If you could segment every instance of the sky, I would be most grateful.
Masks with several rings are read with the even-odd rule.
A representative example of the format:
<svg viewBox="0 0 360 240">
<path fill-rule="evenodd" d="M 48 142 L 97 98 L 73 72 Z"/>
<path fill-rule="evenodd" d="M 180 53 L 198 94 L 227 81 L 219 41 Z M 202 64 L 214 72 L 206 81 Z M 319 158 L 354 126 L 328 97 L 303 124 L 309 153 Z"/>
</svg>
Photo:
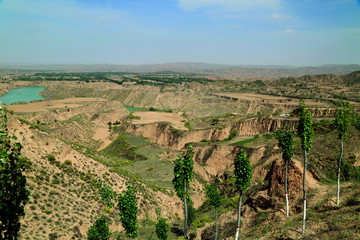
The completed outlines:
<svg viewBox="0 0 360 240">
<path fill-rule="evenodd" d="M 221 64 L 248 65 L 277 65 L 314 66 L 326 64 L 360 64 L 360 0 L 59 0 L 0 0 L 0 64 L 158 64 L 174 62 L 201 62 Z"/>
</svg>

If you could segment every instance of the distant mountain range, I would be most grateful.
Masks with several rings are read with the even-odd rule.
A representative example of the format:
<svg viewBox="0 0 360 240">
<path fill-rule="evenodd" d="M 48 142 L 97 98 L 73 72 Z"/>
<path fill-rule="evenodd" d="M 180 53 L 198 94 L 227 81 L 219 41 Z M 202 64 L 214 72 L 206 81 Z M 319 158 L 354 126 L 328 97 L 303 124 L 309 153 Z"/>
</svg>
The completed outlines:
<svg viewBox="0 0 360 240">
<path fill-rule="evenodd" d="M 360 64 L 336 65 L 328 65 L 301 67 L 276 65 L 234 65 L 212 64 L 197 62 L 178 62 L 176 63 L 140 65 L 126 65 L 104 64 L 96 64 L 92 65 L 86 64 L 66 64 L 30 65 L 0 64 L 0 70 L 23 71 L 38 71 L 73 72 L 147 72 L 180 73 L 193 73 L 200 74 L 217 75 L 226 77 L 247 78 L 261 77 L 262 78 L 274 78 L 292 76 L 297 77 L 305 75 L 333 74 L 340 75 L 344 75 L 356 71 L 360 71 Z"/>
</svg>

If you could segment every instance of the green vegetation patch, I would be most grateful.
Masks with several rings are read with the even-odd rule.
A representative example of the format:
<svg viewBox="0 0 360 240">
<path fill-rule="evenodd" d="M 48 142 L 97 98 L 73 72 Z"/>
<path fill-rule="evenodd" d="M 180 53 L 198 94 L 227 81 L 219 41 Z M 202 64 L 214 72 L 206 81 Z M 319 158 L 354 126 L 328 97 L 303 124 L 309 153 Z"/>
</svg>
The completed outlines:
<svg viewBox="0 0 360 240">
<path fill-rule="evenodd" d="M 247 139 L 237 142 L 230 144 L 236 146 L 238 145 L 242 145 L 240 146 L 255 142 L 267 141 L 270 139 L 259 139 L 253 138 L 251 139 Z"/>
<path fill-rule="evenodd" d="M 126 108 L 130 113 L 132 113 L 136 111 L 145 111 L 148 109 L 136 107 L 125 105 L 123 105 L 125 109 Z"/>
<path fill-rule="evenodd" d="M 146 158 L 145 156 L 140 154 L 136 153 L 136 149 L 137 151 L 138 147 L 131 145 L 127 139 L 125 134 L 122 134 L 114 141 L 110 144 L 104 149 L 101 151 L 108 155 L 120 158 L 126 158 L 130 160 L 145 160 Z"/>
<path fill-rule="evenodd" d="M 143 147 L 149 145 L 151 144 L 147 142 L 145 137 L 141 136 L 137 136 L 129 133 L 125 133 L 126 140 L 132 145 L 137 146 Z"/>
</svg>

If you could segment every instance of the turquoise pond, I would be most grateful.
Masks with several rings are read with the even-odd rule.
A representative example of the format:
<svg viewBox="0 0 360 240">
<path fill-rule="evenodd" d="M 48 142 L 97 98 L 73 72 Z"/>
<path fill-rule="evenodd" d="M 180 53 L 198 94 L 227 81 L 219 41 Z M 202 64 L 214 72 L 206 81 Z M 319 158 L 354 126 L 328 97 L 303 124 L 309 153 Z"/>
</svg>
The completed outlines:
<svg viewBox="0 0 360 240">
<path fill-rule="evenodd" d="M 5 104 L 9 105 L 13 103 L 20 102 L 29 102 L 35 100 L 41 100 L 45 97 L 39 95 L 39 93 L 45 89 L 45 87 L 23 87 L 21 88 L 11 89 L 10 92 L 0 97 L 0 101 Z"/>
<path fill-rule="evenodd" d="M 142 111 L 147 110 L 145 108 L 131 107 L 133 106 L 122 105 L 131 113 L 132 113 L 136 111 Z"/>
</svg>

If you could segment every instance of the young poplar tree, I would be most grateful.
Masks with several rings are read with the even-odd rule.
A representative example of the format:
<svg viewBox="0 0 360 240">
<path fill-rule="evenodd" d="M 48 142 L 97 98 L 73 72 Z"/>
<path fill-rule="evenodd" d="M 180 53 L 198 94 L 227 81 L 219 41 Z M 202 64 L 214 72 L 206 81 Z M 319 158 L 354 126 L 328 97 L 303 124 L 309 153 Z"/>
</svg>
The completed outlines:
<svg viewBox="0 0 360 240">
<path fill-rule="evenodd" d="M 13 141 L 18 139 L 14 136 L 10 136 L 8 132 L 7 123 L 8 117 L 5 110 L 0 105 L 0 239 L 4 239 L 11 240 L 18 239 L 18 234 L 20 227 L 20 218 L 25 215 L 24 207 L 29 199 L 29 191 L 26 187 L 26 178 L 23 172 L 25 169 L 25 159 L 21 157 L 21 150 L 22 146 L 18 143 L 14 143 Z"/>
<path fill-rule="evenodd" d="M 305 183 L 306 176 L 307 158 L 312 146 L 314 133 L 312 125 L 312 116 L 311 112 L 308 111 L 305 106 L 304 100 L 301 100 L 300 105 L 300 117 L 299 122 L 297 126 L 297 130 L 301 140 L 301 146 L 304 153 L 304 162 L 303 183 L 303 198 L 304 202 L 303 213 L 303 221 L 302 232 L 304 236 L 305 234 L 306 212 L 306 181 Z"/>
<path fill-rule="evenodd" d="M 218 208 L 221 206 L 223 199 L 219 190 L 213 182 L 212 184 L 207 187 L 206 190 L 206 194 L 207 198 L 212 206 L 215 208 L 215 240 L 217 240 L 218 234 Z"/>
<path fill-rule="evenodd" d="M 237 227 L 236 231 L 235 240 L 238 240 L 240 228 L 241 208 L 243 194 L 245 190 L 249 187 L 252 179 L 252 166 L 251 166 L 249 158 L 246 157 L 244 149 L 240 149 L 234 161 L 234 174 L 236 179 L 235 181 L 235 185 L 236 187 L 239 191 L 239 199 L 238 216 Z"/>
<path fill-rule="evenodd" d="M 139 229 L 137 217 L 138 209 L 136 199 L 135 191 L 132 185 L 128 184 L 127 186 L 127 190 L 120 193 L 119 194 L 118 199 L 119 203 L 118 205 L 120 212 L 120 216 L 122 224 L 125 230 L 127 236 L 133 239 L 137 238 L 138 234 L 138 227 Z"/>
<path fill-rule="evenodd" d="M 89 228 L 87 232 L 88 240 L 108 240 L 111 235 L 111 233 L 107 224 L 105 216 L 101 216 L 101 217 L 97 219 L 95 223 Z"/>
<path fill-rule="evenodd" d="M 289 215 L 289 206 L 288 195 L 287 180 L 288 164 L 291 159 L 293 155 L 294 150 L 293 141 L 293 131 L 289 130 L 289 128 L 287 124 L 285 128 L 286 129 L 274 131 L 275 136 L 279 143 L 279 145 L 283 152 L 282 157 L 285 163 L 285 187 L 286 207 L 286 213 L 288 217 Z"/>
<path fill-rule="evenodd" d="M 191 145 L 189 145 L 185 154 L 178 155 L 178 159 L 175 160 L 174 173 L 174 178 L 172 181 L 177 195 L 184 203 L 184 216 L 185 214 L 184 223 L 184 239 L 187 239 L 187 228 L 188 212 L 187 201 L 191 201 L 190 195 L 188 194 L 189 182 L 192 181 L 193 163 L 193 157 L 194 153 L 193 149 Z"/>
<path fill-rule="evenodd" d="M 340 108 L 337 111 L 335 117 L 335 123 L 337 128 L 338 136 L 340 140 L 340 155 L 338 163 L 337 180 L 337 205 L 339 205 L 340 185 L 340 172 L 341 164 L 343 156 L 343 141 L 347 139 L 347 132 L 349 128 L 351 120 L 351 109 L 349 104 L 347 103 L 342 103 Z"/>
<path fill-rule="evenodd" d="M 157 215 L 158 221 L 155 226 L 155 231 L 158 238 L 158 239 L 162 240 L 166 240 L 168 237 L 169 224 L 167 223 L 166 219 L 161 216 L 161 212 L 160 209 L 156 209 L 156 213 Z"/>
</svg>

